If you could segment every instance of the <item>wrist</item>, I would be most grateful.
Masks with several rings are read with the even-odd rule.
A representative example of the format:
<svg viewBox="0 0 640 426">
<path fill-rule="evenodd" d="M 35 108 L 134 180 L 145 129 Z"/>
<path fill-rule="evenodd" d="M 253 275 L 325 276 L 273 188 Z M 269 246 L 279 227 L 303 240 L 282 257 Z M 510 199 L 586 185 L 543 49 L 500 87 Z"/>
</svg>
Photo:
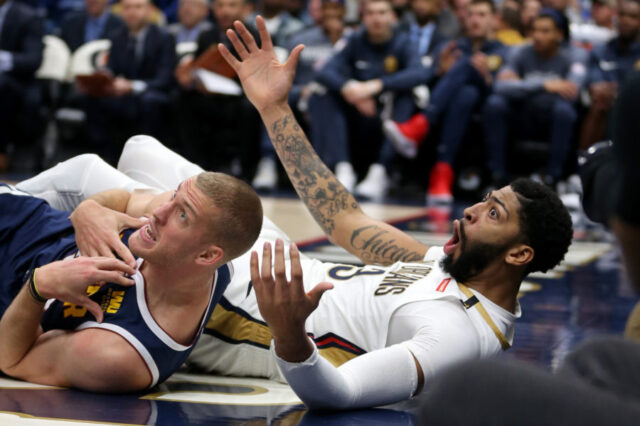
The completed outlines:
<svg viewBox="0 0 640 426">
<path fill-rule="evenodd" d="M 30 294 L 33 300 L 37 303 L 43 304 L 49 299 L 42 295 L 41 291 L 38 287 L 37 279 L 36 274 L 39 270 L 39 268 L 35 268 L 28 276 L 26 284 L 28 288 Z"/>
<path fill-rule="evenodd" d="M 283 116 L 288 115 L 293 113 L 287 101 L 279 103 L 269 105 L 258 110 L 259 113 L 268 130 L 271 123 L 282 118 Z"/>
<path fill-rule="evenodd" d="M 304 327 L 298 327 L 298 328 L 279 331 L 273 330 L 273 336 L 275 351 L 280 358 L 288 362 L 302 362 L 308 358 L 313 352 L 314 345 L 311 343 Z"/>
</svg>

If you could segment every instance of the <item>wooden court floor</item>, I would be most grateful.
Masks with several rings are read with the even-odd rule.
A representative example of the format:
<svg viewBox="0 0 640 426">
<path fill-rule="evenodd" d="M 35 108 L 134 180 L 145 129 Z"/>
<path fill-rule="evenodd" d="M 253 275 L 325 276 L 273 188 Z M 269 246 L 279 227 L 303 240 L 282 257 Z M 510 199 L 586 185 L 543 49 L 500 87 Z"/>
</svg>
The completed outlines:
<svg viewBox="0 0 640 426">
<path fill-rule="evenodd" d="M 0 377 L 0 425 L 133 424 L 183 425 L 228 424 L 232 425 L 291 424 L 320 424 L 413 425 L 417 403 L 411 401 L 390 407 L 333 414 L 307 412 L 287 385 L 257 379 L 221 377 L 178 372 L 163 384 L 145 393 L 129 395 L 103 395 L 35 385 Z M 597 229 L 579 233 L 563 263 L 551 272 L 529 276 L 522 287 L 520 297 L 523 315 L 516 328 L 514 347 L 503 356 L 527 360 L 550 369 L 555 368 L 576 344 L 589 337 L 600 334 L 621 334 L 626 317 L 638 298 L 632 291 L 621 269 L 619 254 L 609 235 Z M 325 261 L 357 263 L 357 259 L 326 241 L 320 229 L 297 199 L 264 198 L 265 214 L 290 235 L 306 254 Z M 427 245 L 442 245 L 450 236 L 450 217 L 427 215 L 425 208 L 390 205 L 363 204 L 364 210 L 370 215 L 393 223 Z M 451 218 L 460 217 L 464 205 L 455 205 Z"/>
</svg>

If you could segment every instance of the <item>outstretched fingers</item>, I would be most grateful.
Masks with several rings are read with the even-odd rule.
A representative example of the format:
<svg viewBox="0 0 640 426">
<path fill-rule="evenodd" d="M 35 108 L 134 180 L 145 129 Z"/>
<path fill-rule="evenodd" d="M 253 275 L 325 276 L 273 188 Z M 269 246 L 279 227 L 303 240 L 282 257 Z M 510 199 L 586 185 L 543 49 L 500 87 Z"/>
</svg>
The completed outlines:
<svg viewBox="0 0 640 426">
<path fill-rule="evenodd" d="M 286 68 L 291 72 L 295 72 L 300 55 L 305 46 L 301 44 L 298 45 L 292 50 L 285 64 Z"/>
<path fill-rule="evenodd" d="M 259 15 L 256 18 L 256 23 L 260 37 L 261 41 L 261 48 L 264 50 L 269 50 L 274 48 L 272 42 L 271 37 L 266 27 L 263 17 Z"/>
<path fill-rule="evenodd" d="M 234 21 L 234 27 L 250 53 L 256 52 L 259 49 L 255 40 L 252 34 L 248 30 L 244 24 L 240 21 Z"/>
<path fill-rule="evenodd" d="M 247 49 L 234 30 L 228 29 L 226 32 L 226 34 L 233 46 L 241 60 L 245 60 L 249 57 L 249 53 Z"/>
<path fill-rule="evenodd" d="M 218 46 L 218 50 L 222 56 L 236 73 L 237 73 L 239 68 L 241 64 L 241 62 L 237 60 L 233 54 L 221 43 L 219 43 Z"/>
</svg>

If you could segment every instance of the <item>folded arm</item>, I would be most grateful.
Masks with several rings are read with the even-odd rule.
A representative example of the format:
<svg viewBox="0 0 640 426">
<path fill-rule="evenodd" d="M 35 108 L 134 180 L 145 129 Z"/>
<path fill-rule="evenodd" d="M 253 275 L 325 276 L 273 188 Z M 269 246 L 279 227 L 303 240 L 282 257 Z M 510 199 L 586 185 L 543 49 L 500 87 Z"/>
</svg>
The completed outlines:
<svg viewBox="0 0 640 426">
<path fill-rule="evenodd" d="M 94 391 L 131 391 L 146 388 L 151 382 L 151 377 L 143 360 L 125 340 L 113 333 L 104 330 L 90 329 L 77 332 L 58 330 L 53 330 L 43 333 L 40 324 L 44 302 L 33 295 L 28 281 L 7 310 L 0 321 L 0 368 L 5 374 L 27 381 L 49 385 L 74 387 Z M 37 294 L 44 299 L 55 298 L 86 307 L 98 321 L 102 320 L 102 311 L 99 305 L 87 297 L 86 290 L 89 284 L 107 281 L 129 286 L 134 282 L 122 273 L 132 274 L 134 270 L 119 260 L 102 258 L 77 258 L 52 263 L 36 269 Z"/>
</svg>

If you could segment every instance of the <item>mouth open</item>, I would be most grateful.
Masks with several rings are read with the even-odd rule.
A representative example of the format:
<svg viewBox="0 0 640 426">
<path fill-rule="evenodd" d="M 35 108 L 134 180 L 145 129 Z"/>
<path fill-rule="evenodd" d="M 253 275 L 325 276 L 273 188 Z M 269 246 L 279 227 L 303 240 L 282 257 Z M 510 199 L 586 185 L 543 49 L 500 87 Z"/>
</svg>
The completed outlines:
<svg viewBox="0 0 640 426">
<path fill-rule="evenodd" d="M 453 235 L 449 241 L 445 244 L 443 248 L 446 255 L 451 255 L 456 249 L 460 242 L 460 224 L 459 220 L 455 220 L 453 224 L 454 226 L 454 230 Z"/>
<path fill-rule="evenodd" d="M 156 235 L 154 233 L 150 222 L 140 228 L 140 236 L 144 241 L 152 243 L 155 243 L 156 239 Z"/>
</svg>

